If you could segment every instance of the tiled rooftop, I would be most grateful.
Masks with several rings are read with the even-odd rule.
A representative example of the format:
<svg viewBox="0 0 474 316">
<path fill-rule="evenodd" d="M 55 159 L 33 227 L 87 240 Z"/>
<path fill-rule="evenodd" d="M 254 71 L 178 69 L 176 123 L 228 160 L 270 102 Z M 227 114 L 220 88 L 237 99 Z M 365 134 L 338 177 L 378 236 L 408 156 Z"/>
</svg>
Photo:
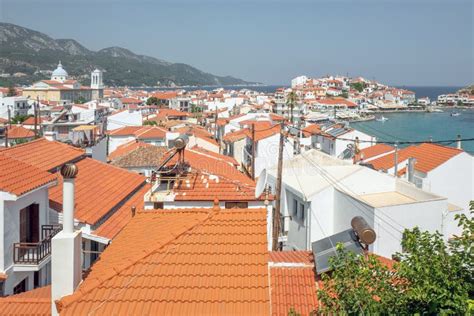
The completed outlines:
<svg viewBox="0 0 474 316">
<path fill-rule="evenodd" d="M 256 200 L 255 195 L 255 185 L 244 184 L 238 181 L 232 181 L 225 177 L 206 174 L 201 172 L 189 174 L 185 177 L 181 177 L 175 184 L 173 188 L 174 198 L 177 201 L 213 201 L 216 197 L 223 201 L 252 201 Z"/>
<path fill-rule="evenodd" d="M 256 210 L 241 209 L 227 210 L 203 209 L 178 209 L 167 211 L 144 211 L 137 214 L 102 254 L 100 260 L 93 265 L 90 273 L 73 295 L 65 297 L 59 302 L 61 315 L 107 314 L 142 315 L 268 315 L 270 311 L 270 295 L 267 263 L 268 259 L 266 229 L 266 213 L 264 209 Z"/>
<path fill-rule="evenodd" d="M 15 159 L 37 167 L 44 170 L 51 170 L 59 167 L 68 162 L 84 157 L 85 153 L 84 150 L 77 148 L 55 141 L 49 141 L 44 138 L 40 138 L 29 142 L 5 149 L 0 150 L 1 154 L 12 157 Z"/>
<path fill-rule="evenodd" d="M 153 146 L 153 145 L 145 143 L 141 141 L 131 140 L 133 141 L 128 142 L 117 147 L 113 152 L 109 154 L 108 159 L 110 160 L 114 160 L 118 158 L 131 152 L 140 147 L 148 147 Z"/>
<path fill-rule="evenodd" d="M 455 156 L 463 152 L 463 150 L 447 146 L 429 143 L 424 143 L 419 145 L 407 147 L 398 151 L 398 161 L 401 162 L 411 157 L 416 158 L 415 169 L 426 173 L 436 168 Z M 388 170 L 394 166 L 394 154 L 392 153 L 370 161 L 369 163 L 377 170 L 384 169 Z"/>
<path fill-rule="evenodd" d="M 162 160 L 163 155 L 168 151 L 168 147 L 162 147 L 156 146 L 150 145 L 152 146 L 140 146 L 134 150 L 115 159 L 110 164 L 123 168 L 130 168 L 153 167 L 158 167 Z"/>
<path fill-rule="evenodd" d="M 145 181 L 145 177 L 139 175 L 120 168 L 105 164 L 93 159 L 86 158 L 76 163 L 79 170 L 76 180 L 75 197 L 76 201 L 75 218 L 85 223 L 94 224 L 120 203 L 130 197 L 131 193 L 139 189 Z M 62 211 L 62 177 L 58 175 L 59 184 L 49 190 L 50 207 L 58 211 Z"/>
<path fill-rule="evenodd" d="M 230 180 L 235 181 L 239 181 L 245 184 L 255 185 L 254 181 L 250 178 L 238 170 L 224 158 L 219 158 L 215 155 L 209 155 L 202 152 L 191 149 L 192 150 L 184 150 L 184 158 L 187 163 L 189 163 L 192 169 L 205 172 L 214 175 L 224 177 Z M 168 162 L 167 166 L 172 167 L 177 163 L 178 159 L 178 155 L 176 155 Z M 163 156 L 167 158 L 167 155 Z"/>
<path fill-rule="evenodd" d="M 271 285 L 272 303 L 272 315 L 279 315 L 283 316 L 288 315 L 290 309 L 294 309 L 299 315 L 310 315 L 313 311 L 317 310 L 318 305 L 317 292 L 317 283 L 312 252 L 308 251 L 285 251 L 275 252 L 273 251 L 269 253 Z"/>
<path fill-rule="evenodd" d="M 51 286 L 46 286 L 29 291 L 14 295 L 5 297 L 0 297 L 0 311 L 1 315 L 15 316 L 19 315 L 38 316 L 51 316 Z"/>
<path fill-rule="evenodd" d="M 56 181 L 56 176 L 48 172 L 20 161 L 4 155 L 0 154 L 0 191 L 4 191 L 19 196 L 52 182 Z"/>
<path fill-rule="evenodd" d="M 26 128 L 20 125 L 12 125 L 11 127 L 7 127 L 8 131 L 8 135 L 9 139 L 14 139 L 31 138 L 35 137 L 34 131 Z"/>
<path fill-rule="evenodd" d="M 94 231 L 94 235 L 104 237 L 109 239 L 113 239 L 127 224 L 132 218 L 131 209 L 133 206 L 136 207 L 136 211 L 144 208 L 144 197 L 145 193 L 151 189 L 151 184 L 146 184 L 137 192 L 125 203 L 109 218 Z"/>
</svg>

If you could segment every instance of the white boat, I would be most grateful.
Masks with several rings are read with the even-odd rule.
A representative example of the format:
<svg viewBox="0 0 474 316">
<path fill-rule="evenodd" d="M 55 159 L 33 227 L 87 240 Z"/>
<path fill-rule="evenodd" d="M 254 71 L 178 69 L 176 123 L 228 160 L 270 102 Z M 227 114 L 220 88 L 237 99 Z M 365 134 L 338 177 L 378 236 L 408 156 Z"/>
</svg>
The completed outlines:
<svg viewBox="0 0 474 316">
<path fill-rule="evenodd" d="M 376 120 L 376 121 L 383 122 L 388 120 L 388 118 L 387 118 L 382 115 L 383 116 L 378 117 Z"/>
<path fill-rule="evenodd" d="M 452 111 L 451 116 L 454 117 L 460 116 L 460 113 L 458 112 L 453 112 Z"/>
</svg>

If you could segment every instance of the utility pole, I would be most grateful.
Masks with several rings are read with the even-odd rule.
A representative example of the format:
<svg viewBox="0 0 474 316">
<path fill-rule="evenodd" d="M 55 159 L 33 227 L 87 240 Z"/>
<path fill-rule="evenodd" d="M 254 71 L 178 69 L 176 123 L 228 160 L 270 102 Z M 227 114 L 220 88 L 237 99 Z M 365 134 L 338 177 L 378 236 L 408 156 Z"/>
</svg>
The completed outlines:
<svg viewBox="0 0 474 316">
<path fill-rule="evenodd" d="M 252 179 L 255 180 L 255 155 L 256 151 L 255 130 L 255 123 L 252 123 L 251 125 L 252 143 Z"/>
<path fill-rule="evenodd" d="M 7 148 L 9 147 L 9 143 L 8 132 L 11 127 L 11 117 L 10 106 L 8 105 L 7 104 L 8 121 L 8 126 L 6 126 L 5 131 L 5 147 Z"/>
<path fill-rule="evenodd" d="M 271 250 L 275 251 L 279 250 L 279 245 L 278 241 L 280 230 L 280 221 L 281 197 L 282 175 L 283 161 L 284 135 L 284 124 L 285 123 L 281 122 L 280 137 L 279 145 L 278 162 L 277 176 L 276 191 L 276 195 L 275 197 L 276 201 L 275 208 L 273 214 L 273 237 L 272 235 L 273 240 L 272 245 L 273 249 Z"/>
<path fill-rule="evenodd" d="M 9 105 L 7 105 L 8 119 L 8 124 L 11 129 L 11 110 Z"/>
<path fill-rule="evenodd" d="M 35 138 L 38 138 L 38 122 L 37 107 L 37 103 L 35 102 L 33 103 L 34 111 L 34 128 Z"/>
</svg>

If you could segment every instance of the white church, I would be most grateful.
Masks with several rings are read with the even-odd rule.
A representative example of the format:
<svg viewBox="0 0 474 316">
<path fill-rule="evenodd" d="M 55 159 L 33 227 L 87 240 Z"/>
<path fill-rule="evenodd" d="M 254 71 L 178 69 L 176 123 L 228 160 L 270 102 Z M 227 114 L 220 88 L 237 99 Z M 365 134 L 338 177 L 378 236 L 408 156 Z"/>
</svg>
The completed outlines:
<svg viewBox="0 0 474 316">
<path fill-rule="evenodd" d="M 57 68 L 52 73 L 50 80 L 42 80 L 35 83 L 30 87 L 25 88 L 23 91 L 23 95 L 33 99 L 38 98 L 43 101 L 54 102 L 59 102 L 68 101 L 74 103 L 82 101 L 86 102 L 103 98 L 103 92 L 104 88 L 103 79 L 103 73 L 101 70 L 97 69 L 91 72 L 91 82 L 89 87 L 83 86 L 76 80 L 70 79 L 60 60 Z"/>
</svg>

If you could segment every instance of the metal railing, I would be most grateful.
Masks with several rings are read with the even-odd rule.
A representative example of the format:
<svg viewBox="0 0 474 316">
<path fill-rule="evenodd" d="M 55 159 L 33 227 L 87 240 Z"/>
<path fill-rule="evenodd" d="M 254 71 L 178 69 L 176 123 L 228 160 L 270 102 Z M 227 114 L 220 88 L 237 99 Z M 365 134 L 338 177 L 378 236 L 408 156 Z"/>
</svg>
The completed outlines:
<svg viewBox="0 0 474 316">
<path fill-rule="evenodd" d="M 22 242 L 18 243 L 14 243 L 13 256 L 13 260 L 15 264 L 19 264 L 38 265 L 40 262 L 51 254 L 51 240 L 61 229 L 61 225 L 42 225 L 42 241 L 34 243 Z"/>
</svg>

